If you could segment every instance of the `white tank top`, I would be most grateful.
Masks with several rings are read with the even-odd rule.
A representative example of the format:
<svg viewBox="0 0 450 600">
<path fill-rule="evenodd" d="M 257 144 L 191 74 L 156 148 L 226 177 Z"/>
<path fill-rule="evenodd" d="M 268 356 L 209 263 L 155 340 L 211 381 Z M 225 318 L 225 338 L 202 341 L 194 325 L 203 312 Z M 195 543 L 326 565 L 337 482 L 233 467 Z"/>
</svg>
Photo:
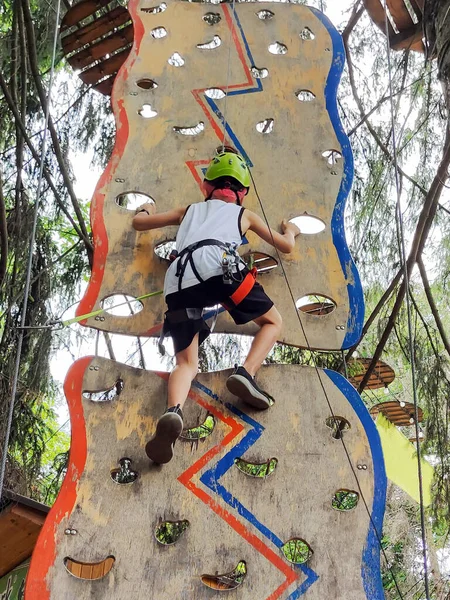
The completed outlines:
<svg viewBox="0 0 450 600">
<path fill-rule="evenodd" d="M 177 234 L 176 241 L 176 248 L 179 253 L 188 246 L 196 242 L 206 239 L 212 239 L 227 243 L 235 243 L 239 246 L 242 242 L 241 219 L 244 208 L 221 200 L 213 199 L 193 204 L 188 207 Z M 196 269 L 203 280 L 222 274 L 222 263 L 223 249 L 217 246 L 205 246 L 196 250 L 193 254 L 193 259 Z M 175 276 L 179 258 L 170 265 L 166 274 L 164 286 L 164 296 L 178 291 L 179 278 Z M 188 263 L 182 279 L 182 289 L 193 286 L 200 283 Z"/>
</svg>

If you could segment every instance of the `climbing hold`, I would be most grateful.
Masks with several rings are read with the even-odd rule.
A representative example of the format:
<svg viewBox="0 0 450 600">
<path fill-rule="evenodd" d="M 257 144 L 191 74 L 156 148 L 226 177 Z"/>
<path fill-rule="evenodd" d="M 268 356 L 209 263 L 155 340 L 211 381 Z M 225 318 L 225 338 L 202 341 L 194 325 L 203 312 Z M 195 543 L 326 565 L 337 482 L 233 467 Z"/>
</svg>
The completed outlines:
<svg viewBox="0 0 450 600">
<path fill-rule="evenodd" d="M 288 51 L 288 49 L 286 45 L 282 43 L 277 41 L 269 45 L 268 49 L 271 54 L 285 55 Z"/>
<path fill-rule="evenodd" d="M 300 538 L 293 538 L 286 542 L 281 548 L 284 555 L 288 561 L 294 564 L 303 564 L 307 562 L 311 557 L 313 555 L 313 551 L 307 542 Z"/>
<path fill-rule="evenodd" d="M 306 41 L 310 41 L 315 39 L 315 35 L 312 30 L 308 27 L 305 27 L 300 33 L 299 35 L 302 40 Z"/>
<path fill-rule="evenodd" d="M 203 43 L 197 44 L 197 48 L 199 49 L 206 50 L 212 50 L 218 48 L 221 44 L 222 42 L 220 36 L 216 35 L 210 41 Z"/>
<path fill-rule="evenodd" d="M 163 27 L 158 27 L 151 30 L 151 36 L 155 39 L 161 39 L 167 36 L 168 35 L 167 30 Z"/>
<path fill-rule="evenodd" d="M 272 19 L 275 15 L 272 11 L 268 10 L 261 10 L 256 13 L 256 14 L 260 20 L 268 20 Z"/>
<path fill-rule="evenodd" d="M 274 127 L 274 119 L 272 118 L 268 118 L 262 121 L 261 121 L 256 124 L 256 128 L 258 132 L 264 134 L 268 134 L 272 132 Z"/>
<path fill-rule="evenodd" d="M 202 18 L 208 25 L 212 26 L 218 24 L 221 20 L 221 16 L 219 13 L 207 12 Z"/>
<path fill-rule="evenodd" d="M 194 427 L 184 429 L 180 435 L 181 439 L 189 440 L 193 441 L 194 440 L 204 439 L 210 435 L 213 431 L 215 427 L 215 419 L 212 414 L 208 413 L 203 423 Z"/>
<path fill-rule="evenodd" d="M 268 69 L 264 68 L 257 68 L 256 66 L 252 66 L 251 71 L 254 78 L 259 79 L 263 79 L 267 77 L 268 77 L 269 73 Z"/>
<path fill-rule="evenodd" d="M 309 102 L 314 101 L 316 97 L 314 93 L 309 90 L 303 89 L 299 90 L 298 90 L 295 94 L 299 101 L 305 102 Z"/>
<path fill-rule="evenodd" d="M 182 57 L 178 52 L 176 52 L 168 59 L 168 63 L 172 66 L 177 67 L 181 67 L 185 64 L 185 60 Z"/>
<path fill-rule="evenodd" d="M 153 118 L 158 115 L 157 111 L 153 110 L 150 104 L 145 104 L 138 110 L 138 114 L 144 118 L 148 119 L 149 118 Z"/>
<path fill-rule="evenodd" d="M 233 571 L 222 575 L 202 575 L 201 580 L 204 585 L 212 589 L 220 591 L 232 590 L 235 589 L 241 585 L 245 579 L 247 572 L 246 561 L 241 560 Z"/>
<path fill-rule="evenodd" d="M 205 127 L 204 122 L 200 121 L 197 125 L 186 127 L 174 126 L 173 129 L 175 133 L 178 133 L 182 135 L 191 136 L 197 135 L 203 131 Z"/>
<path fill-rule="evenodd" d="M 141 11 L 150 14 L 158 14 L 165 11 L 167 8 L 167 4 L 164 2 L 160 3 L 160 4 L 153 7 L 145 8 L 141 8 Z"/>
</svg>

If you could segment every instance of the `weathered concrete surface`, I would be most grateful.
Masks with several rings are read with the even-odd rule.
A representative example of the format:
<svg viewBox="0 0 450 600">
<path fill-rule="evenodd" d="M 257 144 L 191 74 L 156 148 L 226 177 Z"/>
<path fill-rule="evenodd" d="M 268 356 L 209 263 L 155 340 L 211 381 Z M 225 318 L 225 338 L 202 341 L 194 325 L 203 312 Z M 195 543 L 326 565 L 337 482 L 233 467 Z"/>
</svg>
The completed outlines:
<svg viewBox="0 0 450 600">
<path fill-rule="evenodd" d="M 203 421 L 208 411 L 215 416 L 216 426 L 212 434 L 197 446 L 178 441 L 174 460 L 164 467 L 150 466 L 143 449 L 166 402 L 166 380 L 161 376 L 100 358 L 85 358 L 72 365 L 65 384 L 74 437 L 68 474 L 36 546 L 28 578 L 26 600 L 122 600 L 129 598 L 152 600 L 185 600 L 214 598 L 217 593 L 202 585 L 200 575 L 230 572 L 241 559 L 247 561 L 248 575 L 244 583 L 227 597 L 243 600 L 295 599 L 304 593 L 308 599 L 381 600 L 377 545 L 368 539 L 369 518 L 361 498 L 355 510 L 340 513 L 331 507 L 332 495 L 339 489 L 359 490 L 340 440 L 333 439 L 324 419 L 331 415 L 318 376 L 319 373 L 334 413 L 349 420 L 352 429 L 345 433 L 345 441 L 361 490 L 377 525 L 381 531 L 385 483 L 375 427 L 353 389 L 349 401 L 325 372 L 293 365 L 264 367 L 258 377 L 261 385 L 276 396 L 276 403 L 268 412 L 258 413 L 239 407 L 225 389 L 226 372 L 199 375 L 186 406 L 185 422 L 188 427 Z M 116 560 L 111 572 L 102 579 L 92 582 L 76 579 L 67 573 L 62 562 L 66 556 L 81 562 L 98 562 L 113 554 Z M 315 553 L 303 570 L 287 562 L 279 547 L 294 536 L 306 540 Z M 191 525 L 175 545 L 163 548 L 154 538 L 154 529 L 160 521 L 187 519 Z M 277 470 L 265 480 L 249 477 L 236 469 L 232 459 L 242 457 L 251 462 L 263 462 L 272 457 L 279 459 Z M 129 457 L 139 477 L 132 485 L 117 485 L 109 475 L 122 457 Z M 123 382 L 123 391 L 114 401 L 99 403 L 81 397 L 82 390 L 92 392 L 110 388 L 120 378 Z M 338 375 L 338 385 L 351 387 Z M 66 535 L 65 530 L 76 530 L 77 535 Z"/>
<path fill-rule="evenodd" d="M 358 276 L 345 241 L 343 211 L 353 172 L 351 149 L 340 123 L 336 105 L 335 92 L 344 61 L 340 37 L 329 22 L 325 23 L 308 7 L 290 4 L 237 4 L 235 18 L 230 6 L 168 1 L 166 11 L 154 14 L 143 11 L 150 7 L 147 0 L 129 2 L 135 29 L 135 46 L 117 78 L 112 98 L 117 127 L 116 149 L 91 201 L 95 251 L 93 277 L 77 314 L 85 314 L 98 307 L 103 297 L 123 293 L 136 297 L 162 288 L 166 265 L 154 255 L 154 247 L 175 234 L 174 228 L 137 234 L 131 227 L 133 212 L 117 205 L 115 199 L 121 194 L 134 191 L 145 193 L 155 199 L 158 212 L 203 200 L 198 186 L 203 169 L 223 138 L 222 113 L 230 126 L 225 139 L 243 151 L 252 165 L 253 175 L 271 227 L 278 228 L 283 218 L 292 218 L 306 212 L 325 221 L 326 229 L 315 235 L 299 235 L 294 252 L 282 258 L 295 300 L 309 294 L 321 294 L 334 300 L 338 307 L 331 314 L 316 316 L 300 313 L 310 346 L 330 350 L 350 346 L 358 340 L 363 321 L 363 300 Z M 162 297 L 146 299 L 142 311 L 131 317 L 104 315 L 104 320 L 88 319 L 88 326 L 115 332 L 145 335 L 157 332 L 165 308 Z M 281 341 L 302 346 L 307 345 L 280 266 L 259 279 L 281 312 L 285 324 Z M 251 233 L 242 252 L 261 251 L 276 257 L 275 250 Z M 194 137 L 173 132 L 173 127 L 190 127 L 204 122 L 204 131 Z M 205 88 L 228 88 L 229 97 L 213 101 L 204 95 Z M 215 331 L 235 332 L 237 328 L 227 314 L 219 318 Z M 244 202 L 246 207 L 262 215 L 254 188 Z M 256 123 L 274 118 L 273 132 L 266 134 L 258 133 Z M 218 35 L 222 44 L 213 50 L 197 49 L 197 44 L 208 42 Z M 344 157 L 329 165 L 321 153 L 335 149 Z M 278 41 L 288 47 L 285 55 L 269 53 L 268 46 Z M 210 11 L 220 16 L 220 23 L 210 27 L 201 17 Z M 299 102 L 295 93 L 305 89 L 316 95 L 313 101 Z M 186 63 L 181 67 L 170 66 L 167 60 L 177 51 Z M 152 79 L 159 87 L 147 91 L 136 84 L 143 78 Z M 268 69 L 268 78 L 256 79 L 249 71 L 253 67 Z M 145 103 L 158 115 L 147 119 L 137 114 Z M 156 40 L 150 31 L 164 26 L 167 36 Z M 274 18 L 261 21 L 256 12 L 271 9 Z M 308 27 L 315 39 L 304 40 L 299 35 Z M 252 334 L 253 324 L 237 330 Z"/>
</svg>

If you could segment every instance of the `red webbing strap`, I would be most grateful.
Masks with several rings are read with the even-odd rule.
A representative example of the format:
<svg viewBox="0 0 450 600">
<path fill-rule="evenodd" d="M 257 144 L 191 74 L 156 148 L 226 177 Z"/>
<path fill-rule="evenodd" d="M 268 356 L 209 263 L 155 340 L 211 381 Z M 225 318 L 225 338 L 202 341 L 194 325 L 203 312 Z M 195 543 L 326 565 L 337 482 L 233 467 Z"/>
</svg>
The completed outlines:
<svg viewBox="0 0 450 600">
<path fill-rule="evenodd" d="M 230 297 L 235 306 L 237 306 L 245 299 L 252 289 L 255 283 L 256 279 L 256 267 L 248 273 L 242 282 L 237 289 Z"/>
</svg>

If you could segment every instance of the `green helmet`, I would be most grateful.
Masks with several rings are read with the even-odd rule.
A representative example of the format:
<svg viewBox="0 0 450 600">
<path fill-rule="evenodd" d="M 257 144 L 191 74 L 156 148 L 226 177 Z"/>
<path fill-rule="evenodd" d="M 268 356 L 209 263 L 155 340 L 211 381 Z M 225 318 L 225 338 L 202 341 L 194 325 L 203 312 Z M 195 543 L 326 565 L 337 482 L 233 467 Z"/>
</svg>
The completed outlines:
<svg viewBox="0 0 450 600">
<path fill-rule="evenodd" d="M 208 167 L 204 179 L 210 182 L 220 177 L 227 176 L 232 177 L 237 180 L 240 184 L 248 189 L 250 186 L 251 179 L 248 167 L 244 160 L 240 155 L 233 152 L 226 152 L 226 151 L 219 154 L 213 158 Z"/>
</svg>

